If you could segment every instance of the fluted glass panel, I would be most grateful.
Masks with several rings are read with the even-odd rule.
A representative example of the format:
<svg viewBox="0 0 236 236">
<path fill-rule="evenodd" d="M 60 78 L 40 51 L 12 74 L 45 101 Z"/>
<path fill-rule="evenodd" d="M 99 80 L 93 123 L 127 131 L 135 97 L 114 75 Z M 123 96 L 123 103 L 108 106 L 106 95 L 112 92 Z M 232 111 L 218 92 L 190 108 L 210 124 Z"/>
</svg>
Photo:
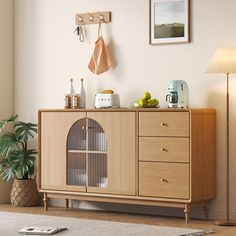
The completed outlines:
<svg viewBox="0 0 236 236">
<path fill-rule="evenodd" d="M 84 153 L 70 153 L 69 151 L 68 155 L 67 168 L 67 184 L 70 185 L 86 186 L 86 181 L 87 177 L 86 172 L 86 154 Z"/>
<path fill-rule="evenodd" d="M 89 154 L 88 163 L 88 186 L 103 187 L 107 187 L 107 181 L 108 183 L 107 176 L 107 155 L 105 154 L 99 154 L 93 153 L 95 154 Z"/>
<path fill-rule="evenodd" d="M 88 150 L 93 151 L 107 151 L 107 144 L 106 135 L 104 132 L 103 128 L 101 127 L 99 123 L 94 120 L 90 119 L 88 119 Z"/>
<path fill-rule="evenodd" d="M 86 118 L 82 118 L 84 119 L 81 119 L 75 123 L 74 124 L 71 128 L 69 132 L 67 146 L 68 144 L 68 150 L 86 150 Z"/>
</svg>

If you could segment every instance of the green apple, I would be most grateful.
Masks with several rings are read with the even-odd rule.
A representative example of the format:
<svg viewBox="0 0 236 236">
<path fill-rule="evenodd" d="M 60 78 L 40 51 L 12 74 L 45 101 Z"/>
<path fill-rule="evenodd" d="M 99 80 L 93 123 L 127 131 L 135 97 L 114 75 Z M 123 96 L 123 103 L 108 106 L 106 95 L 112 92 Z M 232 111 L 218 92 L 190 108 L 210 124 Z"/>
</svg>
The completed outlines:
<svg viewBox="0 0 236 236">
<path fill-rule="evenodd" d="M 152 107 L 152 104 L 153 102 L 151 98 L 147 100 L 147 105 L 148 107 Z"/>
<path fill-rule="evenodd" d="M 157 107 L 159 105 L 159 101 L 157 99 L 153 98 L 153 103 L 154 107 Z"/>
<path fill-rule="evenodd" d="M 146 91 L 144 94 L 143 98 L 147 100 L 151 98 L 151 94 L 150 93 Z"/>
<path fill-rule="evenodd" d="M 142 99 L 138 100 L 138 103 L 139 107 L 143 108 L 147 106 L 147 102 L 145 98 L 140 98 Z"/>
<path fill-rule="evenodd" d="M 159 101 L 157 99 L 153 98 L 152 98 L 148 100 L 148 107 L 157 107 L 159 105 Z"/>
</svg>

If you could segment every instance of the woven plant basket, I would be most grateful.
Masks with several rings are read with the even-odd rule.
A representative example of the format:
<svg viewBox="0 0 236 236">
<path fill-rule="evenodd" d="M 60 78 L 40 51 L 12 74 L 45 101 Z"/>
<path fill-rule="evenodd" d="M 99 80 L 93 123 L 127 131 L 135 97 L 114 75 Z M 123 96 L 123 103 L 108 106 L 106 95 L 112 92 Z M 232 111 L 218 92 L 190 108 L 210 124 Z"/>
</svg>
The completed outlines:
<svg viewBox="0 0 236 236">
<path fill-rule="evenodd" d="M 11 192 L 11 204 L 14 206 L 25 207 L 34 206 L 38 205 L 39 199 L 39 194 L 37 190 L 36 182 L 34 179 L 24 180 L 14 179 L 13 184 L 13 186 Z"/>
</svg>

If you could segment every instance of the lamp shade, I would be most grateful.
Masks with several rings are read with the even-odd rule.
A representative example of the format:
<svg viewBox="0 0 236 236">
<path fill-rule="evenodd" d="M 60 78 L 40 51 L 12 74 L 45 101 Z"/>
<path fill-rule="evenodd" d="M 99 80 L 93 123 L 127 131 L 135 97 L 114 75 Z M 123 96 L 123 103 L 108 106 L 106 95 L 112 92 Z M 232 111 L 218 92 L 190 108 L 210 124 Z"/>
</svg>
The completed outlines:
<svg viewBox="0 0 236 236">
<path fill-rule="evenodd" d="M 228 48 L 220 48 L 218 49 L 210 62 L 206 71 L 206 73 L 222 73 L 226 74 L 231 73 L 236 73 L 236 47 L 230 47 Z"/>
</svg>

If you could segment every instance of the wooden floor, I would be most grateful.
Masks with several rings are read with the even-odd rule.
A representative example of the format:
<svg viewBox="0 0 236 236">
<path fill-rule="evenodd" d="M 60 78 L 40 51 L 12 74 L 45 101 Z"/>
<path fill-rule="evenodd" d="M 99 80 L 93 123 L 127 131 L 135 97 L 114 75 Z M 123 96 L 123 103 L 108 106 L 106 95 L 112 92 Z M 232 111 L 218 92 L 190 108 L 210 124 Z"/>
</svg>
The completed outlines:
<svg viewBox="0 0 236 236">
<path fill-rule="evenodd" d="M 168 226 L 193 228 L 200 229 L 216 229 L 217 233 L 212 235 L 236 236 L 236 227 L 221 227 L 214 225 L 214 221 L 191 220 L 189 224 L 185 224 L 184 219 L 182 218 L 164 217 L 136 214 L 119 213 L 99 211 L 84 210 L 72 209 L 49 207 L 48 212 L 44 213 L 43 207 L 27 207 L 29 208 L 14 207 L 8 204 L 0 204 L 0 211 L 16 212 L 21 213 L 35 214 L 56 216 L 71 217 L 75 218 L 88 219 L 102 220 L 120 222 L 133 223 L 155 225 Z"/>
</svg>

